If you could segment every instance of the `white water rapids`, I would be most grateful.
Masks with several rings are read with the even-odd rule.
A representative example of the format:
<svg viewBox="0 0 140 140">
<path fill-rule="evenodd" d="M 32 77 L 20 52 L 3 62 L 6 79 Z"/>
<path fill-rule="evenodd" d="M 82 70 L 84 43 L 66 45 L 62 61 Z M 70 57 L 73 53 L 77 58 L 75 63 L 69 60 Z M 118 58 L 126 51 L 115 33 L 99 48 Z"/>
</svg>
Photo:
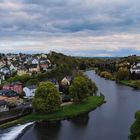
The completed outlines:
<svg viewBox="0 0 140 140">
<path fill-rule="evenodd" d="M 17 125 L 17 126 L 9 128 L 10 129 L 2 130 L 0 132 L 0 140 L 15 140 L 25 129 L 26 128 L 34 123 L 35 122 L 31 122 L 26 124 L 21 125 Z"/>
</svg>

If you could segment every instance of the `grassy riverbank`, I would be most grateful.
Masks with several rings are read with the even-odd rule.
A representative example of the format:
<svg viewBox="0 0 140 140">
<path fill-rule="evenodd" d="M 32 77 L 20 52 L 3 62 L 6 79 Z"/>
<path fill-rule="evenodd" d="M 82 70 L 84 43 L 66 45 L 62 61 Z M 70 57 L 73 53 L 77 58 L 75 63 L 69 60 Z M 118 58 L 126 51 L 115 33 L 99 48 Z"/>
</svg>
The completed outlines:
<svg viewBox="0 0 140 140">
<path fill-rule="evenodd" d="M 106 78 L 104 79 L 115 81 L 120 84 L 135 88 L 136 89 L 140 89 L 140 80 L 117 80 L 115 75 L 114 75 L 110 73 L 105 71 L 101 72 L 100 71 L 96 71 L 96 75 L 97 74 L 101 77 Z"/>
<path fill-rule="evenodd" d="M 124 81 L 119 81 L 119 83 L 124 85 L 132 87 L 136 89 L 140 89 L 140 80 L 122 80 Z"/>
<path fill-rule="evenodd" d="M 33 121 L 53 121 L 62 120 L 74 117 L 81 114 L 86 113 L 97 108 L 99 106 L 104 103 L 104 98 L 102 97 L 96 96 L 92 96 L 88 98 L 89 99 L 79 104 L 74 104 L 62 107 L 61 110 L 58 111 L 50 114 L 44 115 L 46 114 L 31 114 L 24 117 L 18 120 L 13 121 L 2 125 L 0 125 L 0 128 L 4 128 L 12 126 L 17 124 L 20 123 L 28 122 Z"/>
</svg>

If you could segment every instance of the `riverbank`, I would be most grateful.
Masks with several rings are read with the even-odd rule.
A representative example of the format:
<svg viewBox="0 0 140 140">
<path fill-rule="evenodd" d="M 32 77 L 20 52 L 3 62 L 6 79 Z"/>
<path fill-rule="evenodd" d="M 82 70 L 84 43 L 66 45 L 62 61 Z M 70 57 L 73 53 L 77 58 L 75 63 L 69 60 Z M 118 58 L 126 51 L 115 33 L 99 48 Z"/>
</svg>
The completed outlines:
<svg viewBox="0 0 140 140">
<path fill-rule="evenodd" d="M 119 81 L 118 83 L 128 86 L 132 87 L 136 89 L 140 89 L 140 80 L 122 80 L 124 81 Z"/>
<path fill-rule="evenodd" d="M 117 83 L 127 86 L 131 87 L 135 89 L 140 89 L 140 80 L 121 80 L 117 81 L 116 79 L 114 75 L 108 72 L 104 71 L 103 72 L 99 72 L 95 70 L 96 74 L 103 78 L 106 78 L 104 79 L 109 80 L 116 81 L 116 83 Z"/>
<path fill-rule="evenodd" d="M 82 114 L 89 112 L 95 109 L 101 105 L 105 102 L 103 96 L 99 97 L 100 96 L 92 96 L 90 97 L 85 101 L 79 104 L 73 104 L 66 106 L 62 107 L 59 111 L 49 114 L 46 115 L 42 114 L 31 114 L 21 118 L 21 119 L 16 120 L 2 125 L 0 125 L 0 129 L 2 129 L 18 124 L 20 124 L 33 121 L 55 121 L 69 119 L 79 115 Z"/>
</svg>

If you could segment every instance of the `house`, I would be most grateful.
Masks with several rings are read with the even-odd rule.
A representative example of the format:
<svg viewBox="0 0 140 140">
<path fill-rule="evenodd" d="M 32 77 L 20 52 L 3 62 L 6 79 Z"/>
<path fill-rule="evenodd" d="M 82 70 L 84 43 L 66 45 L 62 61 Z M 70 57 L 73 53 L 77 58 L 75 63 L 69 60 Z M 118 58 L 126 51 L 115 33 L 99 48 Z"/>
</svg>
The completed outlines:
<svg viewBox="0 0 140 140">
<path fill-rule="evenodd" d="M 40 64 L 40 69 L 44 71 L 47 71 L 49 66 L 47 65 L 49 64 Z"/>
<path fill-rule="evenodd" d="M 9 107 L 7 106 L 7 102 L 4 100 L 0 100 L 0 112 L 9 111 Z"/>
<path fill-rule="evenodd" d="M 61 82 L 61 84 L 65 86 L 66 85 L 70 85 L 70 81 L 66 78 L 68 77 L 64 77 Z"/>
<path fill-rule="evenodd" d="M 5 65 L 4 61 L 0 61 L 0 67 L 4 67 Z"/>
<path fill-rule="evenodd" d="M 2 81 L 5 81 L 5 75 L 4 74 L 0 74 L 0 86 L 2 83 Z"/>
<path fill-rule="evenodd" d="M 35 95 L 36 87 L 35 85 L 30 85 L 32 86 L 27 86 L 23 88 L 23 90 L 25 93 L 26 97 L 33 97 Z"/>
<path fill-rule="evenodd" d="M 0 72 L 4 74 L 5 75 L 9 75 L 10 74 L 10 70 L 6 67 L 4 67 L 0 69 Z"/>
<path fill-rule="evenodd" d="M 130 70 L 131 74 L 140 74 L 140 62 L 138 63 L 136 63 L 131 66 Z"/>
<path fill-rule="evenodd" d="M 11 98 L 15 97 L 14 98 L 18 99 L 19 97 L 18 93 L 15 92 L 11 90 L 0 90 L 0 100 L 4 100 L 7 101 L 7 99 Z"/>
<path fill-rule="evenodd" d="M 17 67 L 15 67 L 12 63 L 10 66 L 10 71 L 12 72 L 16 72 L 17 71 Z"/>
<path fill-rule="evenodd" d="M 32 64 L 39 64 L 39 63 L 38 59 L 33 59 L 32 62 Z"/>
<path fill-rule="evenodd" d="M 22 83 L 18 82 L 12 82 L 14 83 L 10 84 L 3 85 L 3 89 L 6 90 L 12 90 L 19 94 L 21 94 L 23 90 L 22 87 Z"/>
<path fill-rule="evenodd" d="M 27 69 L 21 69 L 17 70 L 17 75 L 21 76 L 27 74 Z"/>
<path fill-rule="evenodd" d="M 32 64 L 27 66 L 29 67 L 28 68 L 29 72 L 39 72 L 40 70 L 40 66 L 37 64 Z"/>
<path fill-rule="evenodd" d="M 51 63 L 49 59 L 40 59 L 40 69 L 44 71 L 47 71 L 48 69 L 51 65 Z"/>
</svg>

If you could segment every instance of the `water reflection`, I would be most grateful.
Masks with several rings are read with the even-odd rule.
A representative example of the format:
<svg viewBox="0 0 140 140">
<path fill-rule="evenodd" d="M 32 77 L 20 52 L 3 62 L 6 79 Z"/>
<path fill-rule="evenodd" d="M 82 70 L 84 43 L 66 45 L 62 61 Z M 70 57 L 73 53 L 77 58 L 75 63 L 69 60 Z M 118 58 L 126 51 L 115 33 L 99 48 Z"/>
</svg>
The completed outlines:
<svg viewBox="0 0 140 140">
<path fill-rule="evenodd" d="M 59 121 L 55 122 L 40 122 L 35 124 L 34 128 L 37 140 L 55 140 L 58 136 L 59 132 L 61 128 L 61 122 Z"/>
<path fill-rule="evenodd" d="M 86 114 L 82 114 L 78 116 L 73 118 L 70 120 L 73 125 L 78 128 L 84 128 L 88 125 L 89 117 L 88 113 L 84 113 Z"/>
</svg>

